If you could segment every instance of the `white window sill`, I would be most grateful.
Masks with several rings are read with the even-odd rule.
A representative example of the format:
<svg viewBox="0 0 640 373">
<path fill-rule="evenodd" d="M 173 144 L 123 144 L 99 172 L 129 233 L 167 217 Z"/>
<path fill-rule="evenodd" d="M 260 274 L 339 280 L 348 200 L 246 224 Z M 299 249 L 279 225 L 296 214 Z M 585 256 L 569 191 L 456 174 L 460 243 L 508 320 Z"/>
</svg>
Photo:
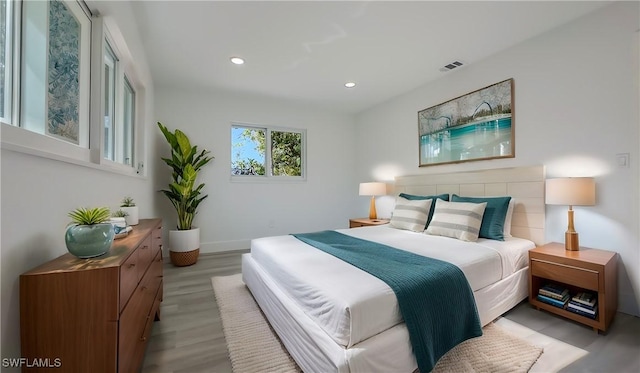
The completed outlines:
<svg viewBox="0 0 640 373">
<path fill-rule="evenodd" d="M 8 150 L 77 165 L 119 174 L 147 179 L 144 175 L 138 174 L 134 168 L 106 160 L 99 164 L 90 161 L 90 153 L 89 149 L 83 148 L 67 143 L 63 141 L 3 123 L 1 123 L 1 148 Z"/>
<path fill-rule="evenodd" d="M 234 176 L 232 175 L 230 179 L 232 183 L 302 183 L 306 182 L 306 177 L 288 177 L 284 176 L 280 177 L 253 176 Z"/>
</svg>

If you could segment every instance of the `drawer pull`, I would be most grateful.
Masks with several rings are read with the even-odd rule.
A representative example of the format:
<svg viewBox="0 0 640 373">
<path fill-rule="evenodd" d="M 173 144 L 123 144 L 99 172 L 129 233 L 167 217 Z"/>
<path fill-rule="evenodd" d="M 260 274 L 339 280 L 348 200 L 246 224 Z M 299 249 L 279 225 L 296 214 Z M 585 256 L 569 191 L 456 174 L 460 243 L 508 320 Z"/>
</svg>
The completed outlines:
<svg viewBox="0 0 640 373">
<path fill-rule="evenodd" d="M 563 267 L 573 269 L 589 272 L 597 274 L 600 272 L 593 270 L 574 266 L 547 261 L 534 258 L 532 258 L 531 261 L 534 261 L 549 264 Z"/>
<path fill-rule="evenodd" d="M 128 265 L 130 269 L 131 268 L 132 268 L 136 266 L 136 264 L 134 263 L 132 263 Z"/>
<path fill-rule="evenodd" d="M 149 289 L 145 286 L 142 286 L 141 289 L 143 291 L 145 291 Z"/>
<path fill-rule="evenodd" d="M 148 337 L 144 336 L 139 339 L 143 342 L 144 342 L 148 339 L 146 338 Z"/>
<path fill-rule="evenodd" d="M 145 245 L 140 249 L 146 249 L 150 247 L 146 245 Z"/>
</svg>

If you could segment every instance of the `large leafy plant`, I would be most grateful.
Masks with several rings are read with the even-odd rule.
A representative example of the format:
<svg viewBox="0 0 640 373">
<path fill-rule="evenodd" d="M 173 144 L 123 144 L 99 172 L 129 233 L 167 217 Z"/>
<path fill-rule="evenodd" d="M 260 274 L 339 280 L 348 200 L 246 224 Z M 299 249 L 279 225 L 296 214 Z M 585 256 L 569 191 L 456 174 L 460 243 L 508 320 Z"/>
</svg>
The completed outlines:
<svg viewBox="0 0 640 373">
<path fill-rule="evenodd" d="M 171 158 L 161 158 L 172 170 L 172 179 L 168 190 L 161 190 L 168 198 L 175 208 L 178 216 L 177 230 L 187 230 L 192 229 L 192 223 L 198 207 L 202 201 L 208 197 L 207 195 L 202 195 L 201 192 L 205 184 L 203 183 L 196 186 L 196 181 L 198 173 L 202 167 L 211 161 L 213 157 L 209 155 L 210 151 L 204 150 L 198 151 L 197 145 L 192 146 L 187 136 L 181 131 L 177 129 L 173 132 L 169 131 L 165 126 L 158 122 L 159 127 L 171 148 Z"/>
</svg>

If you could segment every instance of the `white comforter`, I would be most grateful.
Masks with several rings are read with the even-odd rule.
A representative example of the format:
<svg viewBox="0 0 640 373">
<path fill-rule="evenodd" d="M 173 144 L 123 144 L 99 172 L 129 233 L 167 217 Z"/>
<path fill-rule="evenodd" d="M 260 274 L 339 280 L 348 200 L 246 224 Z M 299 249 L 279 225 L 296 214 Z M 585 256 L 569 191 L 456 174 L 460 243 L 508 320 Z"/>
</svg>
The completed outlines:
<svg viewBox="0 0 640 373">
<path fill-rule="evenodd" d="M 381 280 L 291 236 L 287 235 L 252 240 L 251 255 L 272 277 L 283 291 L 337 343 L 347 348 L 402 322 L 396 298 L 392 290 Z M 534 246 L 532 242 L 511 237 L 504 242 L 482 239 L 475 243 L 395 229 L 385 226 L 343 229 L 338 231 L 352 236 L 381 243 L 418 254 L 450 262 L 462 269 L 473 291 L 480 289 L 504 278 L 527 265 L 527 250 Z"/>
</svg>

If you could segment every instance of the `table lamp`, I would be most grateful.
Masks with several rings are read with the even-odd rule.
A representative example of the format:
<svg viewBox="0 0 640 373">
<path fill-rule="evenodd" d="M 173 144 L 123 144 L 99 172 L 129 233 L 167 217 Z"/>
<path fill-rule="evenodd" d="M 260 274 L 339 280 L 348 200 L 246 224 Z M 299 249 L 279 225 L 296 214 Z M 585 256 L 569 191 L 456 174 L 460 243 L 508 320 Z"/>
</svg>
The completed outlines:
<svg viewBox="0 0 640 373">
<path fill-rule="evenodd" d="M 593 178 L 589 177 L 578 177 L 574 178 L 559 178 L 546 180 L 546 204 L 553 205 L 568 205 L 568 227 L 565 233 L 565 249 L 571 251 L 579 250 L 579 245 L 578 234 L 575 230 L 574 225 L 574 215 L 573 206 L 590 206 L 595 205 L 595 183 Z"/>
<path fill-rule="evenodd" d="M 386 194 L 386 184 L 381 182 L 369 182 L 365 183 L 359 183 L 359 195 L 366 196 L 371 196 L 369 219 L 377 219 L 377 216 L 375 204 L 375 196 L 384 195 Z"/>
</svg>

